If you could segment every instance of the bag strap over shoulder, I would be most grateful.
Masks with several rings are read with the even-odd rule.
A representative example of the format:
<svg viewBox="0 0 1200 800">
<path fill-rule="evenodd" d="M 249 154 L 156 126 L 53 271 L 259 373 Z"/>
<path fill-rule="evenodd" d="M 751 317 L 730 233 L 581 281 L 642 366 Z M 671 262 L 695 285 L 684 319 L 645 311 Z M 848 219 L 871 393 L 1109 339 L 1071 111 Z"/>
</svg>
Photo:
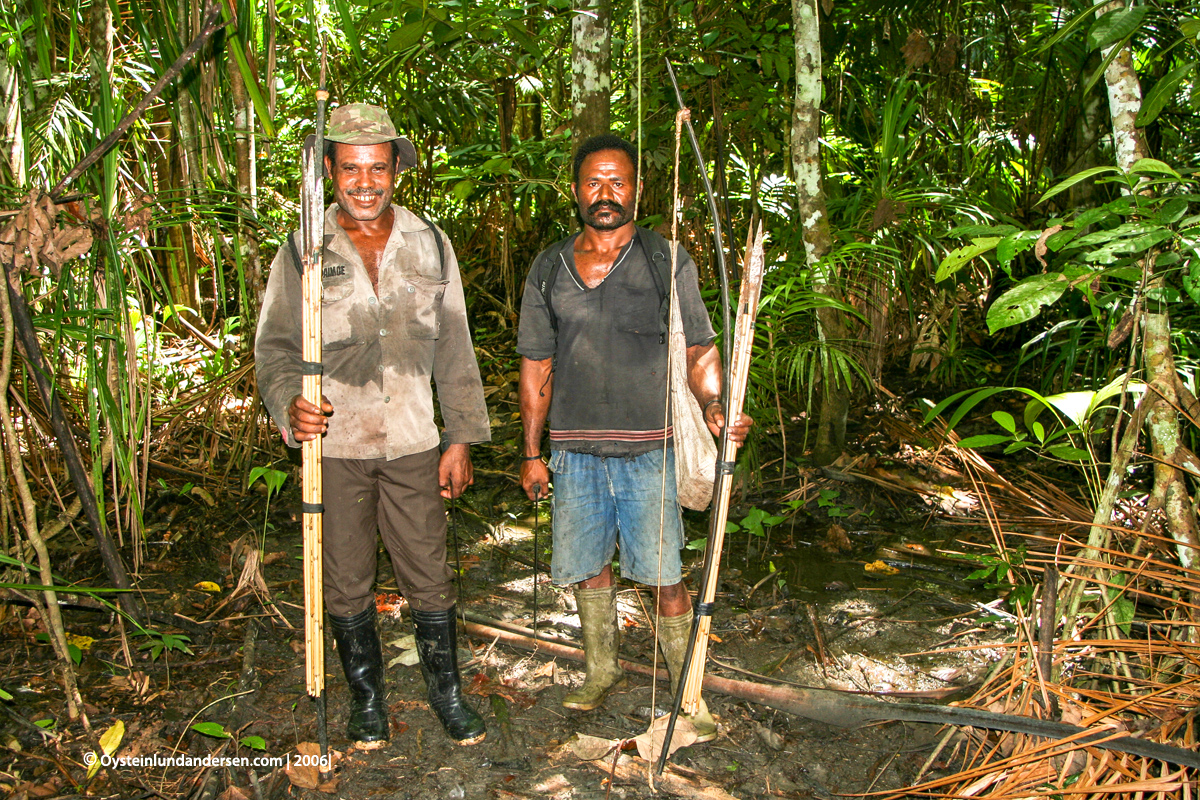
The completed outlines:
<svg viewBox="0 0 1200 800">
<path fill-rule="evenodd" d="M 433 233 L 439 256 L 439 263 L 443 277 L 445 277 L 446 263 L 445 246 L 442 240 L 442 237 L 439 231 L 431 221 L 422 215 L 414 211 L 413 214 L 428 226 L 429 230 Z"/>
</svg>

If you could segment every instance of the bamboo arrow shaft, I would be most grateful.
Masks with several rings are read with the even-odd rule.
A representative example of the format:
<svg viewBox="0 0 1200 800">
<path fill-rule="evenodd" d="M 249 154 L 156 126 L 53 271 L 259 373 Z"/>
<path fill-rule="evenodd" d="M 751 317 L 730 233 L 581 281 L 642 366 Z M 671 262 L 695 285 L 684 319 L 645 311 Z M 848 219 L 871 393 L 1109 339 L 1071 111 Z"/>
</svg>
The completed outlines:
<svg viewBox="0 0 1200 800">
<path fill-rule="evenodd" d="M 322 362 L 322 318 L 321 314 L 324 225 L 323 163 L 326 92 L 324 86 L 325 62 L 322 52 L 321 87 L 317 93 L 316 135 L 306 140 L 302 158 L 303 191 L 301 215 L 301 235 L 304 244 L 302 278 L 303 314 L 302 321 L 302 358 L 306 365 L 302 381 L 302 397 L 320 408 L 322 396 L 322 377 L 319 370 L 312 367 Z M 302 443 L 303 551 L 304 555 L 306 686 L 308 694 L 321 701 L 324 687 L 323 580 L 322 451 L 321 436 Z"/>
<path fill-rule="evenodd" d="M 763 237 L 760 223 L 752 248 L 748 252 L 748 259 L 742 282 L 737 312 L 726 420 L 727 426 L 743 412 L 752 352 L 756 318 L 764 269 Z M 719 561 L 723 546 L 733 479 L 730 470 L 719 470 L 706 557 L 706 564 L 699 599 L 703 607 L 715 602 L 719 573 Z M 698 712 L 712 621 L 711 615 L 705 614 L 697 617 L 694 648 L 684 683 L 681 708 L 687 715 Z M 723 435 L 720 456 L 721 463 L 731 464 L 736 456 L 736 445 Z"/>
</svg>

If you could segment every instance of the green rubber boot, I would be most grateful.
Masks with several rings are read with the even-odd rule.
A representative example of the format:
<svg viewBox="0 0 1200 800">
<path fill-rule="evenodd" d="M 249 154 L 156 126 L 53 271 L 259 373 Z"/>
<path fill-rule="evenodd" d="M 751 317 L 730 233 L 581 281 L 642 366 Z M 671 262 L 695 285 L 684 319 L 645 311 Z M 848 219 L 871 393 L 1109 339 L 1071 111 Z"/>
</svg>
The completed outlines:
<svg viewBox="0 0 1200 800">
<path fill-rule="evenodd" d="M 671 617 L 661 617 L 658 622 L 658 642 L 669 672 L 672 698 L 676 695 L 680 680 L 688 641 L 692 625 L 693 615 L 689 612 L 682 615 Z M 697 713 L 690 715 L 681 712 L 680 717 L 692 723 L 697 733 L 697 743 L 712 741 L 717 735 L 717 725 L 701 696 Z"/>
<path fill-rule="evenodd" d="M 618 664 L 619 632 L 616 605 L 617 586 L 587 589 L 577 587 L 574 592 L 582 629 L 586 666 L 586 676 L 582 686 L 564 697 L 562 705 L 567 708 L 586 711 L 597 708 L 609 692 L 623 683 L 625 674 Z"/>
</svg>

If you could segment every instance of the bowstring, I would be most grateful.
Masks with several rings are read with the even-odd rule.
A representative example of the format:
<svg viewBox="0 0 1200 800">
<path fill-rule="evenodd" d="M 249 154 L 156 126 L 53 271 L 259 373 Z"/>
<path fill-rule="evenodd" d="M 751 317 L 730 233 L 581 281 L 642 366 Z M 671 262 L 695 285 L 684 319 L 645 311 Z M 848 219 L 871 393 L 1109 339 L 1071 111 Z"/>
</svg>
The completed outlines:
<svg viewBox="0 0 1200 800">
<path fill-rule="evenodd" d="M 661 583 L 661 572 L 665 531 L 667 464 L 667 439 L 666 432 L 671 420 L 672 378 L 674 367 L 674 349 L 672 345 L 674 311 L 672 307 L 676 301 L 676 265 L 678 257 L 679 177 L 679 160 L 681 144 L 682 121 L 688 113 L 686 109 L 681 109 L 676 115 L 674 158 L 672 222 L 669 270 L 670 274 L 668 332 L 667 375 L 664 408 L 663 462 L 660 501 L 660 525 L 658 543 L 658 559 L 657 574 Z M 661 584 L 656 597 L 653 626 L 656 643 L 658 639 L 661 617 Z M 651 709 L 656 708 L 657 679 L 652 681 Z M 653 669 L 657 672 L 659 646 L 654 647 Z M 651 727 L 654 721 L 652 713 Z"/>
</svg>

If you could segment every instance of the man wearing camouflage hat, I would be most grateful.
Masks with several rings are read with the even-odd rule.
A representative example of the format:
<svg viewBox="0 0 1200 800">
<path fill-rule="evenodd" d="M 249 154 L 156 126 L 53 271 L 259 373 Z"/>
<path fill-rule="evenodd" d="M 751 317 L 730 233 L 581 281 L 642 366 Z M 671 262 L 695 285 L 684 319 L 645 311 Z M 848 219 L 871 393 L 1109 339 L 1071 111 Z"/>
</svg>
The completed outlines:
<svg viewBox="0 0 1200 800">
<path fill-rule="evenodd" d="M 441 231 L 418 215 L 392 203 L 396 174 L 417 164 L 413 143 L 398 134 L 384 108 L 352 103 L 335 109 L 329 119 L 325 163 L 336 201 L 326 211 L 322 283 L 323 392 L 320 409 L 302 398 L 302 295 L 296 233 L 273 262 L 256 338 L 255 355 L 260 396 L 290 446 L 323 435 L 324 589 L 329 618 L 350 691 L 349 737 L 358 749 L 381 748 L 389 737 L 383 665 L 373 590 L 378 532 L 391 558 L 397 580 L 410 606 L 430 704 L 450 738 L 458 744 L 473 744 L 485 738 L 484 722 L 462 696 L 457 661 L 454 582 L 446 558 L 446 522 L 443 498 L 455 498 L 474 481 L 468 444 L 490 440 L 489 418 L 468 325 L 460 274 L 453 250 Z M 431 382 L 435 384 L 444 428 L 440 436 L 435 423 Z"/>
</svg>

